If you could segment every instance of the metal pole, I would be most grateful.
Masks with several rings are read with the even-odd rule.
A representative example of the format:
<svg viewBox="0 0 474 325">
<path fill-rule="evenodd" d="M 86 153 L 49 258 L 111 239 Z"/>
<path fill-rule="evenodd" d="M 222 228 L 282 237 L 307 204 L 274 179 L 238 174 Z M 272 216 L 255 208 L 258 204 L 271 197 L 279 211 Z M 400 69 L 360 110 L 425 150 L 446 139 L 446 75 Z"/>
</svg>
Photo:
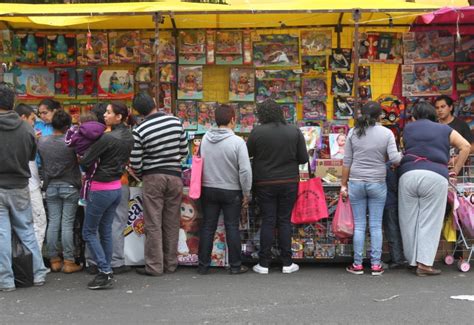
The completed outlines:
<svg viewBox="0 0 474 325">
<path fill-rule="evenodd" d="M 160 90 L 160 79 L 159 54 L 160 48 L 159 50 L 160 45 L 159 30 L 159 26 L 161 22 L 161 17 L 162 19 L 161 13 L 157 12 L 154 14 L 155 30 L 155 42 L 154 46 L 155 52 L 155 65 L 154 69 L 155 71 L 153 79 L 154 83 L 155 97 L 156 107 L 159 108 Z"/>
<path fill-rule="evenodd" d="M 353 54 L 354 62 L 354 76 L 353 83 L 355 99 L 355 114 L 359 114 L 360 103 L 359 88 L 359 50 L 360 46 L 359 35 L 359 23 L 361 16 L 359 9 L 355 9 L 352 15 L 355 23 L 354 28 L 354 56 Z M 358 116 L 354 116 L 355 119 Z"/>
</svg>

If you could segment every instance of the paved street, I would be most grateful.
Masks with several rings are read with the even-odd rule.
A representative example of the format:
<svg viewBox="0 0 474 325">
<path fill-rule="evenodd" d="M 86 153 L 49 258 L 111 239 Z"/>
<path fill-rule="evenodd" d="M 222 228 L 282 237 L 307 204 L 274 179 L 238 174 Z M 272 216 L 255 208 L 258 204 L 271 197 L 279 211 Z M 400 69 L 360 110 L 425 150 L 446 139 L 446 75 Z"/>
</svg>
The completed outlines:
<svg viewBox="0 0 474 325">
<path fill-rule="evenodd" d="M 474 271 L 462 274 L 454 267 L 443 266 L 443 276 L 420 278 L 405 270 L 387 271 L 381 278 L 368 275 L 357 276 L 346 273 L 343 265 L 304 265 L 299 273 L 284 275 L 275 267 L 268 276 L 251 273 L 233 276 L 220 269 L 209 275 L 203 276 L 197 275 L 194 268 L 180 268 L 177 273 L 156 278 L 140 276 L 133 272 L 116 276 L 115 288 L 111 290 L 91 291 L 86 288 L 87 281 L 92 277 L 83 273 L 68 275 L 59 273 L 49 274 L 46 286 L 18 290 L 10 293 L 0 293 L 0 324 L 23 323 L 33 324 L 44 323 L 60 323 L 73 324 L 86 323 L 109 324 L 142 323 L 245 323 L 249 324 L 270 323 L 308 323 L 403 324 L 407 323 L 474 324 L 474 302 L 453 300 L 449 296 L 463 294 L 474 295 Z M 388 298 L 400 295 L 388 301 L 378 302 L 374 300 Z"/>
</svg>

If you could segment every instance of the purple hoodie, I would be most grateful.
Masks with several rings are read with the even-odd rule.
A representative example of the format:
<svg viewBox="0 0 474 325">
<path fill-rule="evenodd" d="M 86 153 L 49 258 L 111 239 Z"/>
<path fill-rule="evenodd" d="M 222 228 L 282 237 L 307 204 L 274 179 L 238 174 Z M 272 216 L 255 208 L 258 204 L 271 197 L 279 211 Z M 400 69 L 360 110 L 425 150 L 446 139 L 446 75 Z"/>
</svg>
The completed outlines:
<svg viewBox="0 0 474 325">
<path fill-rule="evenodd" d="M 99 122 L 95 121 L 91 121 L 82 123 L 79 127 L 75 126 L 69 129 L 66 134 L 65 141 L 69 147 L 73 147 L 78 155 L 82 156 L 85 152 L 95 141 L 99 139 L 106 129 L 105 125 Z"/>
</svg>

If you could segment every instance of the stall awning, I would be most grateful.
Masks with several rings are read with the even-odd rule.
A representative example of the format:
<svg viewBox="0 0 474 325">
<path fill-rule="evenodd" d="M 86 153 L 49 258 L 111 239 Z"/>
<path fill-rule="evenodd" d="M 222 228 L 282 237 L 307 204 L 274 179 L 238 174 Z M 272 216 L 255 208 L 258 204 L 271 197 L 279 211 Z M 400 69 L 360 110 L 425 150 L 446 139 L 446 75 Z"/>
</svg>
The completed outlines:
<svg viewBox="0 0 474 325">
<path fill-rule="evenodd" d="M 47 5 L 0 4 L 0 21 L 6 21 L 12 28 L 19 29 L 27 28 L 38 29 L 84 29 L 88 26 L 92 29 L 144 29 L 153 28 L 152 13 L 159 12 L 164 15 L 163 28 L 173 28 L 172 17 L 177 29 L 190 28 L 261 28 L 287 26 L 332 25 L 340 23 L 344 25 L 353 25 L 351 12 L 356 8 L 362 12 L 361 25 L 388 25 L 391 16 L 393 25 L 406 25 L 411 23 L 418 14 L 434 11 L 440 7 L 436 5 L 415 3 L 398 0 L 374 0 L 370 1 L 356 0 L 339 0 L 335 1 L 317 0 L 229 0 L 227 5 L 206 4 L 183 2 L 176 0 L 166 1 L 126 3 Z"/>
<path fill-rule="evenodd" d="M 424 30 L 439 29 L 439 26 L 443 26 L 443 29 L 449 30 L 453 33 L 468 34 L 474 34 L 474 6 L 462 7 L 458 8 L 450 7 L 440 9 L 436 11 L 419 16 L 415 21 L 417 26 L 412 30 L 417 30 L 419 31 Z"/>
</svg>

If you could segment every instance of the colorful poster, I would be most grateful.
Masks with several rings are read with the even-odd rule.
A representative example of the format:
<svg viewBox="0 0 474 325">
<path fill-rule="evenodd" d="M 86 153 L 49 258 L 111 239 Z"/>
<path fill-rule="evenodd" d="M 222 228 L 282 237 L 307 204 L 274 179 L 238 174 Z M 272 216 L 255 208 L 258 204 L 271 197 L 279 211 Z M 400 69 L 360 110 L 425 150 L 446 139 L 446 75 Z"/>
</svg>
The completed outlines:
<svg viewBox="0 0 474 325">
<path fill-rule="evenodd" d="M 203 99 L 203 79 L 202 66 L 179 66 L 178 77 L 178 99 Z"/>
<path fill-rule="evenodd" d="M 327 95 L 327 91 L 326 76 L 322 76 L 318 78 L 314 77 L 315 78 L 303 78 L 302 83 L 302 95 L 304 98 L 308 98 L 312 99 L 317 98 L 325 98 Z"/>
<path fill-rule="evenodd" d="M 117 99 L 124 99 L 133 98 L 134 90 L 133 73 L 131 70 L 119 69 L 111 69 L 103 70 L 99 70 L 98 83 L 98 95 L 100 98 Z"/>
<path fill-rule="evenodd" d="M 459 92 L 463 92 L 467 91 L 474 92 L 474 64 L 470 65 L 460 65 L 456 66 L 456 90 Z"/>
<path fill-rule="evenodd" d="M 463 117 L 469 117 L 474 116 L 474 93 L 464 93 L 466 94 L 461 94 L 458 100 L 458 109 L 457 107 L 458 112 L 458 116 Z"/>
<path fill-rule="evenodd" d="M 230 80 L 229 101 L 254 101 L 255 95 L 255 70 L 247 68 L 232 68 L 230 74 Z"/>
<path fill-rule="evenodd" d="M 87 33 L 83 34 L 77 34 L 76 38 L 77 42 L 77 64 L 82 66 L 97 65 L 108 65 L 108 40 L 107 33 L 103 32 L 98 32 L 94 31 L 89 38 Z"/>
<path fill-rule="evenodd" d="M 401 64 L 403 60 L 402 45 L 402 33 L 371 32 L 360 34 L 360 45 L 359 49 L 360 57 L 359 63 L 365 63 L 380 62 L 397 64 Z"/>
<path fill-rule="evenodd" d="M 216 63 L 219 64 L 228 65 L 243 64 L 242 49 L 242 31 L 217 31 L 216 36 L 216 47 L 215 51 L 216 55 Z"/>
<path fill-rule="evenodd" d="M 413 96 L 434 96 L 442 94 L 451 95 L 453 90 L 452 72 L 449 66 L 445 64 L 419 64 L 415 65 L 402 65 L 402 93 L 404 97 Z"/>
<path fill-rule="evenodd" d="M 46 39 L 47 43 L 47 60 L 46 62 L 48 66 L 76 66 L 76 34 L 56 34 L 54 35 L 48 35 Z"/>
<path fill-rule="evenodd" d="M 206 35 L 205 31 L 199 30 L 188 30 L 184 31 L 180 31 L 179 36 L 179 64 L 206 64 L 206 51 L 205 47 L 206 41 Z"/>
<path fill-rule="evenodd" d="M 76 69 L 77 83 L 77 99 L 86 99 L 97 98 L 98 94 L 98 72 L 96 67 L 85 67 Z"/>
<path fill-rule="evenodd" d="M 110 32 L 108 36 L 109 38 L 109 60 L 110 64 L 117 64 L 138 63 L 140 60 L 140 35 L 138 31 L 125 31 L 123 32 Z"/>
<path fill-rule="evenodd" d="M 461 39 L 460 42 L 455 42 L 456 46 L 455 51 L 455 60 L 458 62 L 474 62 L 474 35 L 461 35 Z"/>
<path fill-rule="evenodd" d="M 176 82 L 176 65 L 168 63 L 169 64 L 162 64 L 159 66 L 160 72 L 160 82 L 165 83 L 172 83 Z"/>
<path fill-rule="evenodd" d="M 13 41 L 12 43 L 13 36 L 12 32 L 9 30 L 0 30 L 0 62 L 10 62 L 14 61 L 15 57 L 15 50 L 13 46 Z"/>
<path fill-rule="evenodd" d="M 345 96 L 349 96 L 352 94 L 353 84 L 353 74 L 351 73 L 334 72 L 333 74 L 332 72 L 332 93 L 336 95 Z"/>
<path fill-rule="evenodd" d="M 340 49 L 334 49 L 332 50 L 332 54 L 330 57 L 330 66 L 331 70 L 336 71 L 349 71 L 351 67 L 352 55 L 352 49 L 338 48 Z"/>
<path fill-rule="evenodd" d="M 269 35 L 259 35 L 259 39 L 253 43 L 254 66 L 258 67 L 296 67 L 300 65 L 299 54 L 299 43 L 298 36 L 287 34 L 273 34 Z"/>
<path fill-rule="evenodd" d="M 55 98 L 76 98 L 76 70 L 73 68 L 55 68 L 54 70 L 55 82 L 54 80 L 55 92 Z"/>
<path fill-rule="evenodd" d="M 262 102 L 269 98 L 273 99 L 278 103 L 294 103 L 297 101 L 300 88 L 300 75 L 290 70 L 256 70 L 256 102 Z"/>
<path fill-rule="evenodd" d="M 20 63 L 32 65 L 45 65 L 46 51 L 45 47 L 46 45 L 45 34 L 41 33 L 18 33 L 14 35 L 14 48 L 19 49 L 15 51 L 17 54 L 16 61 Z"/>
<path fill-rule="evenodd" d="M 176 116 L 180 119 L 183 126 L 186 130 L 196 130 L 198 127 L 197 109 L 195 101 L 177 101 L 177 109 Z"/>
<path fill-rule="evenodd" d="M 239 126 L 237 132 L 246 133 L 250 133 L 256 124 L 257 123 L 256 112 L 256 107 L 254 103 L 240 103 L 239 106 Z"/>
<path fill-rule="evenodd" d="M 198 111 L 198 132 L 204 132 L 210 130 L 211 128 L 216 126 L 215 119 L 215 111 L 219 103 L 215 102 L 199 102 L 197 103 Z"/>
<path fill-rule="evenodd" d="M 344 157 L 344 148 L 346 141 L 346 134 L 344 133 L 331 133 L 329 135 L 330 153 L 331 159 L 343 159 Z"/>
<path fill-rule="evenodd" d="M 354 110 L 355 102 L 353 97 L 349 97 L 335 96 L 334 99 L 334 107 L 333 105 L 334 113 L 334 119 L 350 119 L 354 117 Z"/>
<path fill-rule="evenodd" d="M 283 112 L 283 115 L 285 119 L 288 124 L 295 124 L 296 120 L 296 108 L 295 104 L 290 103 L 288 104 L 281 104 L 279 105 Z"/>
<path fill-rule="evenodd" d="M 332 30 L 301 30 L 301 51 L 303 56 L 330 55 L 332 47 Z"/>
<path fill-rule="evenodd" d="M 36 98 L 53 97 L 55 94 L 54 79 L 54 75 L 53 71 L 47 68 L 24 68 L 14 67 L 12 71 L 14 78 L 14 84 L 17 96 L 20 98 L 32 99 Z"/>
<path fill-rule="evenodd" d="M 453 61 L 454 59 L 454 38 L 448 31 L 426 31 L 424 32 L 411 32 L 403 34 L 404 60 L 404 64 L 425 63 L 431 63 Z"/>
<path fill-rule="evenodd" d="M 318 99 L 303 98 L 303 119 L 306 120 L 326 120 L 327 116 L 326 107 L 326 100 Z"/>
<path fill-rule="evenodd" d="M 325 72 L 327 71 L 327 56 L 323 55 L 325 56 L 303 56 L 302 59 L 302 65 L 303 73 L 306 74 L 311 74 Z"/>
</svg>

